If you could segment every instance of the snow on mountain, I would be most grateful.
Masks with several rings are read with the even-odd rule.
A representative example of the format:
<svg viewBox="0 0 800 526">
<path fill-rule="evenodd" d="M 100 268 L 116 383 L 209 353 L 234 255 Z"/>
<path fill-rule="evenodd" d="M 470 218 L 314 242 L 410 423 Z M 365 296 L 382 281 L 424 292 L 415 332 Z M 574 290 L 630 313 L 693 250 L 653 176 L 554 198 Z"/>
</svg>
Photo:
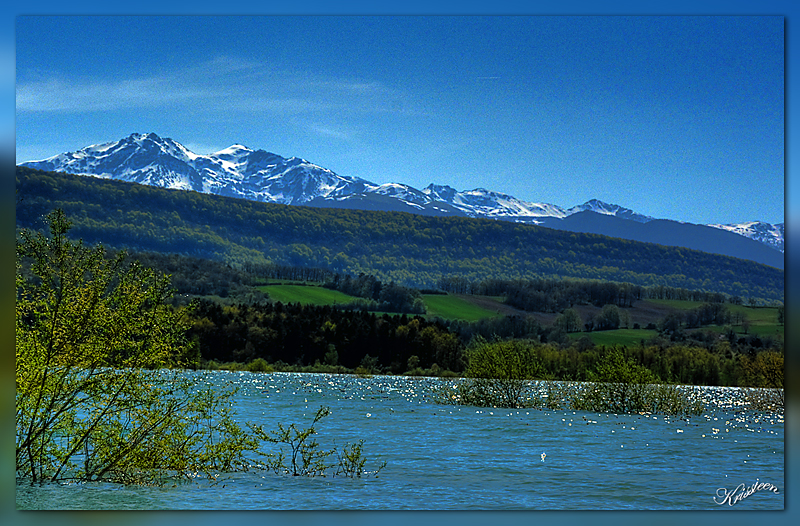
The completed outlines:
<svg viewBox="0 0 800 526">
<path fill-rule="evenodd" d="M 407 185 L 395 183 L 387 183 L 369 189 L 368 192 L 386 196 L 401 200 L 414 208 L 422 208 L 427 204 L 433 201 L 423 192 Z"/>
<path fill-rule="evenodd" d="M 281 204 L 349 207 L 360 206 L 441 215 L 464 215 L 471 217 L 500 219 L 534 224 L 553 223 L 553 219 L 563 219 L 576 213 L 589 211 L 647 224 L 654 219 L 618 205 L 605 203 L 595 199 L 568 209 L 551 204 L 527 202 L 509 195 L 480 188 L 461 192 L 449 186 L 432 184 L 422 190 L 398 183 L 376 184 L 360 178 L 339 175 L 327 169 L 297 157 L 286 158 L 263 150 L 253 150 L 239 143 L 207 155 L 195 154 L 176 141 L 149 133 L 131 135 L 118 141 L 89 146 L 75 152 L 62 153 L 44 160 L 24 162 L 23 166 L 44 170 L 115 179 L 168 188 L 181 189 Z M 760 241 L 783 252 L 784 224 L 775 225 L 759 222 L 750 222 L 731 225 L 709 225 Z"/>
<path fill-rule="evenodd" d="M 576 206 L 568 210 L 569 215 L 579 212 L 590 211 L 606 215 L 610 215 L 643 223 L 653 220 L 654 218 L 645 215 L 639 214 L 629 209 L 616 205 L 605 203 L 596 199 L 593 199 L 583 204 Z"/>
<path fill-rule="evenodd" d="M 436 185 L 432 183 L 421 192 L 428 196 L 433 200 L 452 203 L 455 197 L 459 192 L 455 189 L 446 185 Z"/>
<path fill-rule="evenodd" d="M 714 224 L 706 225 L 725 230 L 759 241 L 772 247 L 784 253 L 784 238 L 785 234 L 784 223 L 774 224 L 758 221 L 753 221 L 734 224 Z"/>
<path fill-rule="evenodd" d="M 208 155 L 200 155 L 190 151 L 175 141 L 150 133 L 132 135 L 119 141 L 86 147 L 76 152 L 63 153 L 44 160 L 23 163 L 24 166 L 45 170 L 97 176 L 168 188 L 194 190 L 200 192 L 285 204 L 302 204 L 318 197 L 328 197 L 362 191 L 372 183 L 356 178 L 340 176 L 331 171 L 299 158 L 286 158 L 261 150 L 254 150 L 238 144 Z"/>
<path fill-rule="evenodd" d="M 537 223 L 536 218 L 547 217 L 564 217 L 568 214 L 559 206 L 547 204 L 526 202 L 509 195 L 480 188 L 472 190 L 459 192 L 451 187 L 431 184 L 422 191 L 426 195 L 433 200 L 447 203 L 462 211 L 468 216 L 475 217 L 501 218 L 533 223 Z"/>
</svg>

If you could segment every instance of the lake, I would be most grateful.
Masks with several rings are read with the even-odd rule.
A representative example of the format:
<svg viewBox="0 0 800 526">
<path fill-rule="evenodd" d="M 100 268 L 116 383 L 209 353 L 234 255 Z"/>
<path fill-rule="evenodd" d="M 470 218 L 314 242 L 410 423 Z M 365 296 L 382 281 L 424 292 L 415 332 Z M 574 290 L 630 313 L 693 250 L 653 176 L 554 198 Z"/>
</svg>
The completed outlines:
<svg viewBox="0 0 800 526">
<path fill-rule="evenodd" d="M 699 416 L 678 418 L 661 415 L 619 415 L 567 410 L 482 408 L 436 404 L 437 389 L 455 380 L 385 376 L 366 378 L 349 375 L 208 371 L 181 373 L 194 376 L 198 384 L 240 388 L 235 398 L 238 417 L 274 430 L 279 422 L 308 428 L 319 406 L 331 407 L 331 415 L 319 422 L 317 440 L 326 449 L 363 439 L 368 470 L 386 460 L 387 466 L 375 477 L 353 479 L 342 477 L 290 477 L 262 471 L 221 475 L 215 483 L 202 478 L 161 487 L 130 487 L 106 483 L 17 485 L 16 502 L 17 509 L 90 509 L 443 510 L 704 510 L 721 509 L 784 510 L 784 415 L 749 411 L 738 388 L 702 388 L 709 411 Z"/>
</svg>

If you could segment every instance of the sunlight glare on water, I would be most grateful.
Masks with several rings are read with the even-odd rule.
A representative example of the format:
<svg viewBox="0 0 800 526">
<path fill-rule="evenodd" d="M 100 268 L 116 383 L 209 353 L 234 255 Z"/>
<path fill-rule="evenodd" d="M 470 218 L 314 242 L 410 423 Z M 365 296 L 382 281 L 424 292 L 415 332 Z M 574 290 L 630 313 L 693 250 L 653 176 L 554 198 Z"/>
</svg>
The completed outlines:
<svg viewBox="0 0 800 526">
<path fill-rule="evenodd" d="M 429 378 L 280 373 L 218 372 L 182 372 L 196 377 L 197 383 L 240 388 L 235 399 L 238 418 L 274 429 L 278 423 L 308 426 L 320 405 L 330 407 L 332 413 L 318 424 L 317 440 L 325 449 L 363 439 L 368 470 L 385 460 L 388 466 L 375 478 L 291 477 L 260 471 L 223 475 L 215 484 L 199 479 L 158 488 L 126 487 L 113 484 L 17 485 L 17 508 L 34 509 L 95 509 L 438 510 L 500 509 L 505 510 L 601 510 L 605 509 L 686 510 L 726 509 L 775 510 L 784 509 L 784 415 L 746 411 L 738 388 L 704 388 L 708 412 L 688 419 L 649 414 L 619 415 L 566 410 L 481 408 L 438 404 L 437 390 L 447 381 Z M 718 489 L 752 485 L 758 482 L 775 484 L 779 492 L 757 491 L 731 505 L 714 502 Z"/>
</svg>

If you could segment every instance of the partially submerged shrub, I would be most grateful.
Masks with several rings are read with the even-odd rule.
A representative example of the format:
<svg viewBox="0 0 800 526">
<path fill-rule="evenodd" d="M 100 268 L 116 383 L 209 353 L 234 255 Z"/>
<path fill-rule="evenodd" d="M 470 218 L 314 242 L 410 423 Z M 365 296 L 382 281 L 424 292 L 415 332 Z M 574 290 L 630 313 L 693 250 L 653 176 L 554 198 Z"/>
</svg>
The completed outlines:
<svg viewBox="0 0 800 526">
<path fill-rule="evenodd" d="M 31 483 L 68 480 L 116 482 L 128 484 L 161 484 L 165 479 L 246 468 L 246 453 L 255 443 L 240 428 L 228 409 L 233 392 L 198 391 L 192 382 L 158 368 L 194 366 L 196 357 L 185 335 L 188 324 L 182 312 L 167 305 L 172 293 L 168 277 L 126 260 L 123 253 L 109 260 L 102 246 L 91 248 L 68 240 L 69 222 L 62 211 L 56 211 L 46 217 L 50 235 L 21 231 L 16 252 L 16 396 L 15 400 L 16 476 Z"/>
<path fill-rule="evenodd" d="M 274 368 L 265 360 L 259 357 L 255 359 L 246 365 L 245 369 L 250 372 L 254 372 L 269 373 L 274 372 Z"/>
<path fill-rule="evenodd" d="M 254 425 L 249 425 L 259 438 L 268 442 L 288 445 L 289 449 L 288 464 L 286 455 L 281 447 L 277 453 L 265 453 L 267 467 L 276 473 L 287 474 L 294 476 L 311 476 L 324 475 L 325 471 L 333 465 L 327 465 L 326 460 L 334 451 L 320 450 L 318 442 L 312 437 L 317 434 L 315 426 L 323 417 L 330 415 L 330 409 L 322 406 L 317 412 L 310 427 L 305 429 L 298 429 L 293 422 L 287 427 L 279 422 L 277 431 L 264 432 L 262 428 Z"/>
<path fill-rule="evenodd" d="M 698 389 L 694 387 L 681 386 L 664 384 L 649 384 L 645 393 L 646 412 L 664 414 L 678 416 L 699 415 L 705 411 L 705 405 L 700 398 Z"/>
<path fill-rule="evenodd" d="M 334 476 L 340 475 L 351 478 L 360 478 L 364 475 L 376 475 L 387 465 L 385 460 L 373 471 L 367 471 L 365 468 L 367 460 L 363 453 L 363 445 L 364 441 L 363 439 L 351 444 L 346 444 L 341 452 L 336 449 L 334 449 L 338 459 L 338 464 Z"/>
<path fill-rule="evenodd" d="M 744 391 L 745 397 L 751 409 L 758 411 L 772 411 L 783 412 L 785 405 L 785 397 L 783 389 L 753 388 L 746 388 Z"/>
<path fill-rule="evenodd" d="M 494 407 L 517 408 L 532 407 L 536 405 L 533 400 L 524 396 L 525 384 L 524 380 L 475 378 L 459 383 L 449 397 L 455 404 L 482 407 Z"/>
<path fill-rule="evenodd" d="M 350 444 L 346 444 L 340 452 L 336 447 L 330 450 L 323 449 L 314 437 L 317 433 L 316 426 L 323 418 L 331 414 L 329 407 L 320 407 L 316 414 L 310 427 L 301 430 L 293 423 L 288 426 L 279 423 L 276 431 L 264 431 L 262 427 L 252 424 L 248 424 L 258 439 L 283 446 L 288 446 L 288 455 L 281 446 L 277 453 L 261 453 L 266 459 L 266 467 L 276 473 L 294 476 L 326 476 L 330 470 L 334 469 L 333 476 L 341 475 L 352 478 L 360 478 L 364 475 L 377 475 L 386 465 L 385 460 L 373 471 L 364 470 L 367 460 L 363 453 L 363 440 Z M 330 459 L 335 455 L 339 463 L 331 463 Z"/>
<path fill-rule="evenodd" d="M 531 396 L 529 389 L 529 380 L 541 377 L 543 370 L 533 347 L 530 343 L 519 340 L 510 340 L 489 342 L 479 337 L 466 351 L 467 367 L 465 373 L 467 379 L 453 387 L 441 389 L 438 397 L 442 402 L 485 407 L 503 407 L 512 408 L 533 407 L 541 404 L 541 399 Z"/>
<path fill-rule="evenodd" d="M 553 410 L 557 410 L 562 408 L 570 403 L 570 395 L 572 392 L 568 385 L 560 382 L 549 381 L 545 383 L 546 395 L 542 401 L 542 405 L 548 409 Z"/>
<path fill-rule="evenodd" d="M 602 412 L 619 413 L 628 413 L 645 412 L 678 415 L 702 413 L 704 407 L 694 389 L 687 390 L 674 385 L 660 384 L 654 374 L 644 367 L 635 363 L 632 359 L 624 357 L 621 349 L 614 347 L 609 349 L 597 367 L 597 372 L 590 378 L 594 381 L 588 384 L 582 395 L 574 399 L 572 404 L 574 409 Z"/>
<path fill-rule="evenodd" d="M 576 399 L 573 403 L 574 407 L 578 409 L 616 413 L 622 413 L 646 411 L 648 384 L 655 383 L 655 377 L 648 369 L 636 364 L 630 359 L 625 359 L 620 348 L 614 347 L 609 349 L 604 357 L 597 366 L 597 371 L 589 377 L 594 382 L 581 399 Z"/>
</svg>

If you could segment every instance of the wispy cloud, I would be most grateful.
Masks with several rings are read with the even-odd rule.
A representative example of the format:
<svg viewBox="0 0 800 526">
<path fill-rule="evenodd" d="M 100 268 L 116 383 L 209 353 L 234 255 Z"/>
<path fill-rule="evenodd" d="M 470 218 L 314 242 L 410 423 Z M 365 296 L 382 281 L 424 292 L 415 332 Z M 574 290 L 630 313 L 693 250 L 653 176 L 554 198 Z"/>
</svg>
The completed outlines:
<svg viewBox="0 0 800 526">
<path fill-rule="evenodd" d="M 300 126 L 317 135 L 327 138 L 331 138 L 346 141 L 350 141 L 354 138 L 352 132 L 346 131 L 340 127 L 314 123 L 302 123 Z"/>
<path fill-rule="evenodd" d="M 270 112 L 293 115 L 329 111 L 342 111 L 366 113 L 409 112 L 415 107 L 411 96 L 401 90 L 371 81 L 323 78 L 289 72 L 276 71 L 261 63 L 230 57 L 220 56 L 179 70 L 150 76 L 117 79 L 101 78 L 72 78 L 61 75 L 17 82 L 16 97 L 17 112 L 63 112 L 80 113 L 142 108 L 173 107 L 177 104 L 194 104 L 207 110 L 226 110 L 242 112 Z"/>
<path fill-rule="evenodd" d="M 121 80 L 105 80 L 54 78 L 17 84 L 16 95 L 16 109 L 21 112 L 88 112 L 113 110 L 123 108 L 135 108 L 157 106 L 207 98 L 210 94 L 198 86 L 176 85 L 173 78 L 148 78 Z"/>
</svg>

